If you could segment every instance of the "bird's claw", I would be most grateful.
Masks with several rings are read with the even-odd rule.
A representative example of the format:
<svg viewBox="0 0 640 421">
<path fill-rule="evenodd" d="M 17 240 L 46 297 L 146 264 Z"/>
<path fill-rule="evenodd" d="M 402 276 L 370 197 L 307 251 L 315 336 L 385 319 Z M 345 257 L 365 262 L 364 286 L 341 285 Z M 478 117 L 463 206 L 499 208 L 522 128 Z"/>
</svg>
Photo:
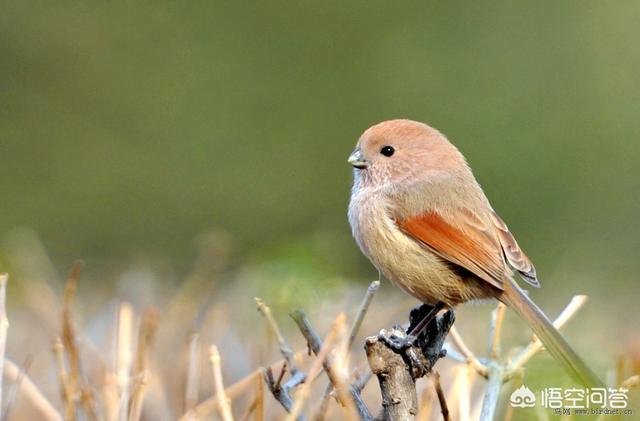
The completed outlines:
<svg viewBox="0 0 640 421">
<path fill-rule="evenodd" d="M 390 329 L 384 329 L 379 332 L 378 339 L 395 352 L 401 355 L 407 364 L 414 379 L 419 378 L 429 373 L 436 361 L 445 356 L 447 351 L 441 348 L 446 335 L 455 319 L 454 311 L 450 310 L 441 315 L 433 318 L 417 336 L 409 333 L 423 318 L 431 310 L 432 306 L 423 305 L 413 310 L 411 316 L 411 326 L 406 330 L 397 325 Z"/>
<path fill-rule="evenodd" d="M 390 348 L 397 352 L 399 352 L 405 349 L 413 347 L 417 338 L 417 337 L 410 335 L 400 336 L 392 332 L 390 333 L 384 330 L 379 333 L 378 338 L 386 344 Z"/>
<path fill-rule="evenodd" d="M 380 341 L 384 342 L 386 346 L 402 356 L 409 366 L 413 377 L 419 378 L 428 373 L 428 363 L 421 349 L 416 345 L 417 337 L 412 335 L 406 335 L 402 329 L 395 328 L 390 330 L 382 330 L 377 337 Z"/>
</svg>

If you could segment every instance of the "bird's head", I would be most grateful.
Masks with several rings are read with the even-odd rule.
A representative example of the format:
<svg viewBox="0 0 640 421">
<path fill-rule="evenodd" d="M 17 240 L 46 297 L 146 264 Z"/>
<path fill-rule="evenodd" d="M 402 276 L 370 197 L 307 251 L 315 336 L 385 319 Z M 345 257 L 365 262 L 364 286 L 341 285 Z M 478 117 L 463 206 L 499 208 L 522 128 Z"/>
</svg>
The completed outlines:
<svg viewBox="0 0 640 421">
<path fill-rule="evenodd" d="M 409 120 L 400 119 L 386 121 L 373 126 L 366 130 L 359 139 L 355 149 L 347 160 L 354 168 L 354 175 L 356 182 L 365 185 L 395 184 L 407 180 L 412 180 L 446 172 L 456 171 L 459 167 L 466 168 L 466 162 L 457 149 L 438 131 L 425 124 Z"/>
</svg>

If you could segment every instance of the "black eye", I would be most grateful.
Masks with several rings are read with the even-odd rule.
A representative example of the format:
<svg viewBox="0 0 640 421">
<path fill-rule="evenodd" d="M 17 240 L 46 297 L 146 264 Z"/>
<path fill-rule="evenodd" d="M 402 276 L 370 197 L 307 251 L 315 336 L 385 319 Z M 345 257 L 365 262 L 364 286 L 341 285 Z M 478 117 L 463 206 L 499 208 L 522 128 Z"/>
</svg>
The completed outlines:
<svg viewBox="0 0 640 421">
<path fill-rule="evenodd" d="M 389 157 L 393 155 L 395 151 L 395 149 L 391 146 L 385 146 L 381 149 L 380 153 L 387 157 Z"/>
</svg>

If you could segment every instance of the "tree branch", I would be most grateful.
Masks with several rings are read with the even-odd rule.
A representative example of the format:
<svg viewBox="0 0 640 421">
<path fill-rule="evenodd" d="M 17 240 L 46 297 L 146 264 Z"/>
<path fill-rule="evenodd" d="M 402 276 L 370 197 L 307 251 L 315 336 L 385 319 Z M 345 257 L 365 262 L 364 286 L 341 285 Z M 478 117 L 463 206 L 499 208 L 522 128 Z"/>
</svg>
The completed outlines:
<svg viewBox="0 0 640 421">
<path fill-rule="evenodd" d="M 415 385 L 416 379 L 431 372 L 436 362 L 446 354 L 442 349 L 445 338 L 453 324 L 455 317 L 452 309 L 430 320 L 423 331 L 412 341 L 410 336 L 407 332 L 412 331 L 413 327 L 422 323 L 426 314 L 432 314 L 433 307 L 424 304 L 411 311 L 411 320 L 410 327 L 406 331 L 397 326 L 388 330 L 382 330 L 378 336 L 367 338 L 365 345 L 369 364 L 373 373 L 377 376 L 381 390 L 383 407 L 382 419 L 387 421 L 400 420 L 414 420 L 418 411 L 418 403 Z M 445 402 L 443 409 L 447 412 Z"/>
</svg>

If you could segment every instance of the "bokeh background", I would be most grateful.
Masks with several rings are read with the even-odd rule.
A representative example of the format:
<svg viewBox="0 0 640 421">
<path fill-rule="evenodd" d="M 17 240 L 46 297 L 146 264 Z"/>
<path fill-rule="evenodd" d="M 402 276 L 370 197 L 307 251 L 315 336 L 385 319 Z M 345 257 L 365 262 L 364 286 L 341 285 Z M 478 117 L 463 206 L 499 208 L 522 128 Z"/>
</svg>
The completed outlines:
<svg viewBox="0 0 640 421">
<path fill-rule="evenodd" d="M 640 3 L 632 1 L 497 2 L 284 2 L 122 2 L 46 3 L 23 1 L 3 4 L 0 19 L 0 270 L 12 272 L 15 303 L 19 308 L 21 280 L 42 277 L 56 284 L 77 257 L 85 260 L 87 279 L 82 286 L 89 300 L 100 301 L 93 292 L 114 289 L 121 295 L 145 282 L 178 286 L 204 251 L 214 249 L 225 263 L 216 269 L 218 285 L 239 289 L 237 304 L 251 307 L 251 297 L 260 293 L 286 305 L 325 299 L 355 284 L 362 286 L 377 275 L 352 242 L 346 216 L 351 176 L 346 159 L 361 131 L 381 120 L 402 117 L 424 121 L 442 130 L 464 152 L 491 201 L 536 264 L 543 285 L 534 298 L 553 314 L 576 292 L 591 295 L 584 321 L 569 328 L 574 341 L 602 366 L 634 340 L 638 324 L 640 209 L 640 48 Z M 392 287 L 384 287 L 383 294 L 397 294 Z"/>
</svg>

